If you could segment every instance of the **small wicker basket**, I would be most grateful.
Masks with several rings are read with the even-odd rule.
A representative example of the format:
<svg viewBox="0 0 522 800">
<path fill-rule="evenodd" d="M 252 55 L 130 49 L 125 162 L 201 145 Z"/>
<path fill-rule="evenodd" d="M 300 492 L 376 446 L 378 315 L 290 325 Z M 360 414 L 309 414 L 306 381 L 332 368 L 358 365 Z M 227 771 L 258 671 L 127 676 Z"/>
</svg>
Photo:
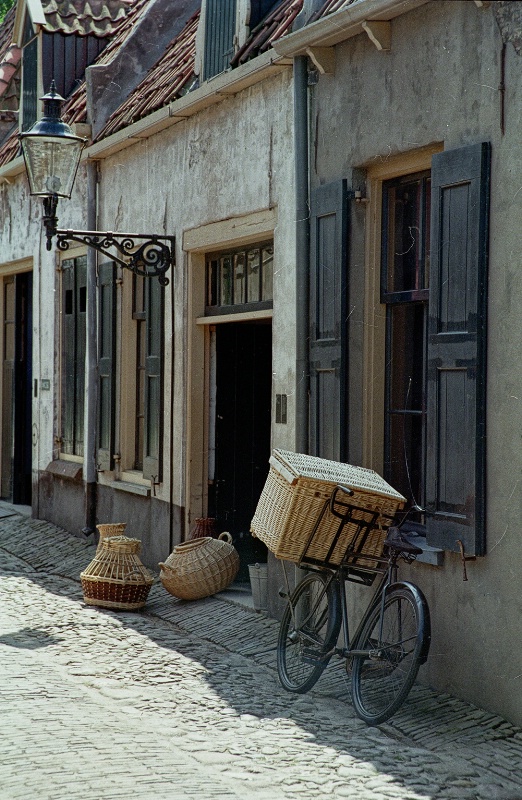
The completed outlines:
<svg viewBox="0 0 522 800">
<path fill-rule="evenodd" d="M 371 562 L 365 561 L 363 555 L 381 558 L 387 529 L 395 513 L 403 507 L 406 499 L 372 470 L 282 450 L 274 450 L 270 463 L 269 474 L 251 524 L 251 532 L 265 543 L 269 549 L 279 558 L 299 563 L 306 557 L 324 563 L 339 528 L 340 520 L 327 510 L 313 539 L 309 540 L 322 509 L 335 487 L 341 483 L 355 492 L 348 502 L 353 505 L 352 518 L 344 527 L 328 560 L 328 564 L 339 565 L 350 547 L 358 553 L 351 558 L 351 563 L 359 568 L 372 567 Z"/>
<path fill-rule="evenodd" d="M 122 536 L 104 538 L 100 543 L 94 558 L 88 566 L 80 575 L 85 603 L 106 608 L 126 610 L 135 610 L 144 606 L 155 577 L 144 566 L 138 557 L 141 546 L 140 541 Z"/>
<path fill-rule="evenodd" d="M 239 555 L 231 543 L 224 540 L 224 534 L 220 534 L 220 538 L 202 537 L 190 540 L 175 547 L 173 552 L 164 562 L 158 563 L 161 570 L 160 579 L 165 589 L 175 597 L 185 600 L 193 600 L 205 598 L 225 589 L 234 580 L 239 568 Z M 231 540 L 230 535 L 225 534 Z"/>
<path fill-rule="evenodd" d="M 97 550 L 101 550 L 102 543 L 106 538 L 122 536 L 125 536 L 126 523 L 105 523 L 96 525 L 99 535 L 99 540 Z"/>
</svg>

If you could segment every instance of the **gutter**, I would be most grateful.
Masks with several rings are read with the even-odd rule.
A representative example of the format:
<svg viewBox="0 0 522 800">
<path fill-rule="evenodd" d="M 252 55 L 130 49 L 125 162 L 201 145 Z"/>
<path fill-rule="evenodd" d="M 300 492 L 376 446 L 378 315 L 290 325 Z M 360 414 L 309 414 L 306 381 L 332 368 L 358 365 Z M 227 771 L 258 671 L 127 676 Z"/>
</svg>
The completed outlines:
<svg viewBox="0 0 522 800">
<path fill-rule="evenodd" d="M 292 67 L 294 59 L 278 55 L 272 49 L 235 69 L 223 73 L 205 82 L 202 86 L 117 132 L 85 148 L 82 154 L 82 161 L 90 159 L 102 159 L 153 135 L 173 125 L 184 121 L 210 107 Z M 24 172 L 25 168 L 23 159 L 21 155 L 0 168 L 0 180 L 16 176 Z"/>
<path fill-rule="evenodd" d="M 131 145 L 142 139 L 147 138 L 166 128 L 183 121 L 216 104 L 262 81 L 286 70 L 293 65 L 292 59 L 277 55 L 272 49 L 251 61 L 234 69 L 223 73 L 205 82 L 202 86 L 154 112 L 142 119 L 87 147 L 84 151 L 87 158 L 100 159 Z"/>
<path fill-rule="evenodd" d="M 294 32 L 286 35 L 272 44 L 274 50 L 281 56 L 288 56 L 309 55 L 308 48 L 321 46 L 326 47 L 337 44 L 364 32 L 363 22 L 370 21 L 388 21 L 430 2 L 430 0 L 357 0 L 352 5 L 333 13 Z"/>
</svg>

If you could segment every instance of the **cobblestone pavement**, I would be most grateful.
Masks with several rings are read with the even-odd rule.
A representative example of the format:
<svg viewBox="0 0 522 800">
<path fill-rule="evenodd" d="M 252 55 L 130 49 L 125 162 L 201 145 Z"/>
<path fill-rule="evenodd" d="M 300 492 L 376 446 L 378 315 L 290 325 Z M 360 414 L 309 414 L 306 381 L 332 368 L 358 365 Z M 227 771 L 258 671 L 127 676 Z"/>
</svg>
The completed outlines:
<svg viewBox="0 0 522 800">
<path fill-rule="evenodd" d="M 89 563 L 95 547 L 48 524 L 0 509 L 0 796 L 1 800 L 110 800 L 131 795 L 139 800 L 183 800 L 196 797 L 208 800 L 286 800 L 292 798 L 356 798 L 360 800 L 522 800 L 522 732 L 501 719 L 449 697 L 416 686 L 406 707 L 387 725 L 371 729 L 357 719 L 350 704 L 348 688 L 340 670 L 329 669 L 315 690 L 304 696 L 289 695 L 279 687 L 274 669 L 277 622 L 216 597 L 195 603 L 176 601 L 156 583 L 144 612 L 113 612 L 84 605 L 78 573 Z"/>
</svg>

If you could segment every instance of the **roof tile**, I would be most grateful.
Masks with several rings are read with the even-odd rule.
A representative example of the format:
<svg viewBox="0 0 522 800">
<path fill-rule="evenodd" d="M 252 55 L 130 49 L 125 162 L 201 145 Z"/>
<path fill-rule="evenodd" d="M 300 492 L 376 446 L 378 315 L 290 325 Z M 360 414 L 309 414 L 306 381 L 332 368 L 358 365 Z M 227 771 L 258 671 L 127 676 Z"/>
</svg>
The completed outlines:
<svg viewBox="0 0 522 800">
<path fill-rule="evenodd" d="M 283 0 L 253 29 L 250 36 L 244 46 L 238 50 L 231 62 L 232 67 L 237 66 L 270 49 L 272 42 L 281 37 L 290 31 L 295 18 L 302 9 L 303 0 Z"/>
<path fill-rule="evenodd" d="M 360 0 L 326 0 L 326 2 L 312 15 L 308 21 L 310 23 L 349 6 L 353 4 L 362 1 Z"/>
<path fill-rule="evenodd" d="M 60 32 L 64 34 L 91 35 L 101 38 L 106 38 L 113 35 L 134 5 L 136 0 L 41 0 L 46 20 L 43 28 L 50 33 Z"/>
<path fill-rule="evenodd" d="M 195 77 L 194 72 L 196 35 L 199 19 L 199 12 L 196 12 L 189 20 L 181 32 L 171 43 L 164 54 L 149 71 L 144 79 L 135 90 L 110 118 L 98 138 L 103 138 L 152 113 L 177 98 Z"/>
</svg>

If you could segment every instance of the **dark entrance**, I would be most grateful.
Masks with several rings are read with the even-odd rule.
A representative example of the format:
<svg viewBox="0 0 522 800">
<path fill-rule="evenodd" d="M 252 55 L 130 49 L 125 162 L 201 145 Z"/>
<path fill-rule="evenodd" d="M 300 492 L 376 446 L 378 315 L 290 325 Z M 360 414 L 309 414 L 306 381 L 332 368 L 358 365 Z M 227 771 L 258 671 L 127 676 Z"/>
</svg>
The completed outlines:
<svg viewBox="0 0 522 800">
<path fill-rule="evenodd" d="M 23 273 L 4 278 L 2 303 L 3 310 L 2 397 L 2 415 L 1 498 L 17 504 L 31 505 L 31 453 L 32 399 L 31 393 L 32 377 L 32 273 Z"/>
<path fill-rule="evenodd" d="M 209 515 L 215 517 L 218 531 L 228 530 L 240 555 L 241 566 L 237 581 L 248 581 L 248 564 L 266 561 L 267 547 L 252 537 L 249 531 L 251 520 L 268 473 L 270 452 L 272 357 L 272 331 L 270 321 L 228 323 L 216 326 L 215 472 L 209 486 Z"/>
</svg>

